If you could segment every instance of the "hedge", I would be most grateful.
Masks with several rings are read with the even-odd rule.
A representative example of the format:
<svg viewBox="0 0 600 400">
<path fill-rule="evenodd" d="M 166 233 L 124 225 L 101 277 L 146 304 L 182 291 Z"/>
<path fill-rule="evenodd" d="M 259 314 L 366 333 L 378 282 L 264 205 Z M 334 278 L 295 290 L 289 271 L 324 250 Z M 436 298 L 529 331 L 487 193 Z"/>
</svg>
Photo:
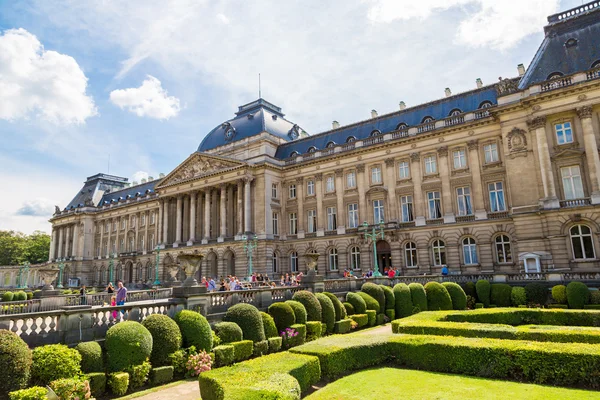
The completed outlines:
<svg viewBox="0 0 600 400">
<path fill-rule="evenodd" d="M 127 391 L 129 384 L 129 374 L 126 372 L 120 372 L 116 373 L 109 374 L 108 383 L 109 388 L 110 386 L 111 392 L 115 395 L 120 396 L 124 395 Z"/>
<path fill-rule="evenodd" d="M 181 331 L 183 343 L 183 347 L 195 346 L 198 351 L 210 351 L 213 346 L 213 338 L 209 323 L 204 316 L 197 312 L 189 310 L 183 310 L 174 315 L 174 319 Z"/>
<path fill-rule="evenodd" d="M 430 281 L 424 286 L 427 298 L 428 310 L 432 311 L 443 310 L 452 310 L 452 300 L 449 293 L 443 285 L 439 283 L 434 281 Z"/>
<path fill-rule="evenodd" d="M 345 318 L 346 316 L 346 312 L 344 307 L 341 301 L 334 294 L 327 292 L 323 292 L 323 294 L 327 296 L 331 301 L 334 307 L 335 313 L 335 321 L 338 321 Z"/>
<path fill-rule="evenodd" d="M 347 333 L 351 331 L 351 319 L 342 319 L 344 320 L 337 321 L 335 324 L 334 328 L 334 332 L 338 334 L 343 334 Z"/>
<path fill-rule="evenodd" d="M 566 286 L 564 285 L 554 285 L 556 286 L 552 287 L 551 292 L 552 297 L 556 303 L 561 304 L 567 304 L 567 297 Z"/>
<path fill-rule="evenodd" d="M 322 317 L 321 321 L 326 325 L 326 333 L 333 333 L 334 326 L 336 319 L 336 314 L 335 309 L 333 303 L 330 298 L 326 295 L 322 293 L 317 293 L 316 297 L 320 304 L 322 312 Z"/>
<path fill-rule="evenodd" d="M 301 392 L 305 392 L 320 380 L 321 374 L 318 357 L 283 352 L 272 354 L 228 367 L 210 370 L 199 375 L 199 383 L 200 393 L 203 400 L 244 399 L 300 399 Z"/>
<path fill-rule="evenodd" d="M 260 314 L 262 319 L 263 327 L 265 334 L 265 336 L 267 339 L 280 336 L 273 318 L 268 314 L 264 312 L 261 311 Z"/>
<path fill-rule="evenodd" d="M 104 370 L 103 358 L 102 349 L 98 342 L 94 341 L 89 342 L 82 342 L 78 344 L 75 348 L 81 355 L 81 370 L 85 373 L 99 372 L 103 372 Z"/>
<path fill-rule="evenodd" d="M 7 291 L 2 294 L 2 302 L 9 302 L 13 301 L 14 297 L 14 293 L 10 291 Z"/>
<path fill-rule="evenodd" d="M 36 347 L 32 352 L 31 380 L 34 385 L 46 386 L 55 380 L 77 376 L 81 373 L 80 362 L 81 364 L 81 356 L 77 350 L 68 348 L 66 345 L 60 344 L 49 345 Z M 5 376 L 3 370 L 1 375 Z"/>
<path fill-rule="evenodd" d="M 455 322 L 470 322 L 513 325 L 513 326 L 530 324 L 539 325 L 580 326 L 600 327 L 600 312 L 579 310 L 562 310 L 542 309 L 514 308 L 509 309 L 503 308 L 498 309 L 482 310 L 476 310 L 463 313 L 456 312 L 447 314 L 445 320 Z"/>
<path fill-rule="evenodd" d="M 29 388 L 15 391 L 9 393 L 9 400 L 48 400 L 47 393 L 47 388 L 38 386 L 34 386 Z"/>
<path fill-rule="evenodd" d="M 412 303 L 414 307 L 413 312 L 428 311 L 427 304 L 427 299 L 425 290 L 422 284 L 413 282 L 408 285 L 411 293 L 411 297 Z"/>
<path fill-rule="evenodd" d="M 367 282 L 362 285 L 361 290 L 362 292 L 367 294 L 377 301 L 379 306 L 378 312 L 386 308 L 386 299 L 385 294 L 382 288 L 378 285 L 370 282 Z"/>
<path fill-rule="evenodd" d="M 401 318 L 406 317 L 412 315 L 414 306 L 412 301 L 411 292 L 408 285 L 403 283 L 399 283 L 394 286 L 393 291 L 395 298 L 395 314 L 397 318 Z"/>
<path fill-rule="evenodd" d="M 243 334 L 241 328 L 234 322 L 220 322 L 214 325 L 214 331 L 221 341 L 221 344 L 225 344 L 229 343 L 243 340 Z"/>
<path fill-rule="evenodd" d="M 182 337 L 180 329 L 176 322 L 168 316 L 160 314 L 152 314 L 145 319 L 141 324 L 149 331 L 152 336 L 153 344 L 150 359 L 153 366 L 157 367 L 167 365 L 169 361 L 169 355 L 178 350 L 182 344 Z"/>
<path fill-rule="evenodd" d="M 173 366 L 164 366 L 162 367 L 153 368 L 150 373 L 150 381 L 151 385 L 156 386 L 165 384 L 170 382 L 173 380 L 174 370 Z"/>
<path fill-rule="evenodd" d="M 345 309 L 347 317 L 348 316 L 353 315 L 355 312 L 354 306 L 350 303 L 348 302 L 344 302 L 342 303 Z"/>
<path fill-rule="evenodd" d="M 380 310 L 379 302 L 374 298 L 368 294 L 364 292 L 357 292 L 356 294 L 362 298 L 365 302 L 366 306 L 366 310 L 373 310 L 377 313 L 379 313 L 381 309 Z"/>
<path fill-rule="evenodd" d="M 227 345 L 222 345 L 218 346 L 213 349 L 214 357 L 214 363 L 215 367 L 219 367 L 233 364 L 235 360 L 235 350 L 234 346 L 230 344 L 225 344 Z"/>
<path fill-rule="evenodd" d="M 395 318 L 395 310 L 393 309 L 386 309 L 385 312 L 385 316 L 391 321 L 393 321 Z"/>
<path fill-rule="evenodd" d="M 307 321 L 322 321 L 322 313 L 321 306 L 319 302 L 314 294 L 306 290 L 302 290 L 297 292 L 293 295 L 292 299 L 299 302 L 303 304 L 306 310 L 307 314 Z"/>
<path fill-rule="evenodd" d="M 291 340 L 291 346 L 298 346 L 304 344 L 306 340 L 307 333 L 307 329 L 305 324 L 295 324 L 291 326 L 291 328 L 297 331 L 298 335 Z"/>
<path fill-rule="evenodd" d="M 125 321 L 117 324 L 108 329 L 105 339 L 105 346 L 107 357 L 107 368 L 109 372 L 125 371 L 132 366 L 140 364 L 151 356 L 153 345 L 152 337 L 150 333 L 142 324 L 132 321 Z M 212 343 L 212 335 L 210 339 Z"/>
<path fill-rule="evenodd" d="M 516 286 L 517 287 L 512 287 L 511 292 L 511 302 L 512 306 L 516 307 L 527 304 L 527 298 L 525 288 Z"/>
<path fill-rule="evenodd" d="M 269 350 L 268 340 L 264 340 L 264 341 L 254 343 L 253 350 L 253 356 L 255 357 L 259 357 L 268 354 Z"/>
<path fill-rule="evenodd" d="M 368 325 L 371 327 L 376 325 L 376 321 L 377 313 L 375 310 L 367 310 L 366 312 L 368 319 Z"/>
<path fill-rule="evenodd" d="M 267 339 L 269 348 L 269 353 L 275 353 L 281 350 L 282 344 L 282 338 L 280 337 L 273 337 Z"/>
<path fill-rule="evenodd" d="M 318 339 L 322 334 L 322 326 L 320 322 L 314 321 L 308 321 L 306 324 L 306 341 L 310 341 Z"/>
<path fill-rule="evenodd" d="M 49 386 L 59 399 L 85 399 L 91 397 L 91 392 L 89 382 L 76 377 L 77 378 L 65 378 L 56 380 L 50 383 Z"/>
<path fill-rule="evenodd" d="M 395 296 L 392 288 L 386 285 L 379 285 L 382 289 L 384 291 L 385 299 L 385 307 L 380 309 L 382 310 L 387 309 L 394 309 L 395 307 Z"/>
<path fill-rule="evenodd" d="M 2 329 L 0 332 L 0 370 L 2 373 L 2 379 L 0 379 L 0 398 L 7 395 L 10 392 L 25 388 L 29 380 L 32 361 L 32 355 L 31 351 L 27 345 L 21 338 L 11 331 Z"/>
<path fill-rule="evenodd" d="M 589 296 L 590 298 L 589 290 L 586 285 L 580 282 L 572 282 L 567 285 L 566 290 L 566 294 L 569 307 L 573 309 L 582 309 L 585 305 L 589 303 Z"/>
<path fill-rule="evenodd" d="M 228 309 L 223 318 L 224 321 L 237 323 L 241 329 L 243 333 L 244 340 L 252 340 L 253 342 L 257 342 L 266 340 L 262 319 L 262 318 L 258 309 L 250 304 L 241 303 L 233 306 Z"/>
<path fill-rule="evenodd" d="M 369 318 L 367 314 L 355 314 L 349 317 L 358 324 L 358 328 L 361 328 L 368 325 L 369 321 Z"/>
<path fill-rule="evenodd" d="M 323 322 L 321 324 L 321 336 L 326 336 L 328 332 L 327 331 L 327 324 Z"/>
<path fill-rule="evenodd" d="M 290 305 L 283 302 L 272 303 L 268 308 L 268 313 L 273 319 L 277 328 L 277 332 L 282 332 L 287 328 L 296 323 L 295 315 L 293 310 Z"/>
<path fill-rule="evenodd" d="M 85 375 L 85 379 L 87 379 L 89 383 L 92 396 L 95 397 L 99 397 L 103 395 L 106 391 L 107 377 L 104 372 L 93 372 Z M 167 366 L 163 368 L 168 368 Z M 174 367 L 170 367 L 171 369 Z"/>
<path fill-rule="evenodd" d="M 307 314 L 305 306 L 301 303 L 297 301 L 292 300 L 288 300 L 284 302 L 291 306 L 294 312 L 296 323 L 305 324 L 307 321 Z"/>
<path fill-rule="evenodd" d="M 488 308 L 490 304 L 491 286 L 490 282 L 486 280 L 478 280 L 475 285 L 477 297 L 480 303 L 483 303 L 484 307 Z"/>
<path fill-rule="evenodd" d="M 152 367 L 149 362 L 146 361 L 138 365 L 134 365 L 130 367 L 126 372 L 130 373 L 129 374 L 129 390 L 133 391 L 140 388 L 145 384 L 148 379 L 149 374 Z"/>
<path fill-rule="evenodd" d="M 548 292 L 547 287 L 539 283 L 530 283 L 525 286 L 525 289 L 528 303 L 542 306 L 546 304 L 548 297 Z"/>
<path fill-rule="evenodd" d="M 499 307 L 511 307 L 511 302 L 512 288 L 510 285 L 502 283 L 495 283 L 491 284 L 491 288 L 490 295 L 491 303 Z"/>
<path fill-rule="evenodd" d="M 466 282 L 463 289 L 464 289 L 465 293 L 467 296 L 471 296 L 476 299 L 477 299 L 477 297 L 476 286 L 474 282 L 470 281 L 469 281 L 467 282 Z"/>
<path fill-rule="evenodd" d="M 442 284 L 448 292 L 451 298 L 452 304 L 452 308 L 455 310 L 465 310 L 467 307 L 467 296 L 463 289 L 457 284 L 453 282 L 444 282 Z"/>
<path fill-rule="evenodd" d="M 19 291 L 15 293 L 14 294 L 13 301 L 22 301 L 27 300 L 27 293 L 24 291 Z"/>
<path fill-rule="evenodd" d="M 592 305 L 596 305 L 600 304 L 600 290 L 593 290 L 595 291 L 590 291 L 590 302 Z"/>
</svg>

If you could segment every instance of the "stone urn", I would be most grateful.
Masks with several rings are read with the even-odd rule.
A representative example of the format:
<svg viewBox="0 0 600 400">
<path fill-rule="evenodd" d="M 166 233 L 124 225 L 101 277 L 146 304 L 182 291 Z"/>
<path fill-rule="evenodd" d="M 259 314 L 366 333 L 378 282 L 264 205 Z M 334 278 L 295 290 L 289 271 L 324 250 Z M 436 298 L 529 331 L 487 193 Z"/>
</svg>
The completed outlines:
<svg viewBox="0 0 600 400">
<path fill-rule="evenodd" d="M 166 267 L 167 271 L 169 275 L 169 282 L 171 285 L 176 284 L 178 283 L 177 276 L 177 275 L 179 271 L 179 266 L 176 264 L 171 264 L 167 266 Z"/>
<path fill-rule="evenodd" d="M 59 273 L 59 269 L 52 268 L 50 269 L 41 269 L 38 271 L 38 275 L 39 273 L 41 279 L 44 281 L 44 285 L 42 289 L 44 291 L 50 291 L 54 290 L 54 288 L 52 284 L 57 278 Z"/>
<path fill-rule="evenodd" d="M 194 286 L 198 286 L 198 283 L 195 277 L 197 272 L 200 268 L 202 260 L 204 256 L 201 254 L 182 254 L 178 256 L 182 269 L 185 274 L 186 278 L 182 286 L 187 287 Z"/>
<path fill-rule="evenodd" d="M 320 255 L 317 253 L 308 253 L 303 257 L 305 257 L 307 269 L 307 275 L 309 276 L 313 275 L 317 275 L 317 263 Z"/>
</svg>

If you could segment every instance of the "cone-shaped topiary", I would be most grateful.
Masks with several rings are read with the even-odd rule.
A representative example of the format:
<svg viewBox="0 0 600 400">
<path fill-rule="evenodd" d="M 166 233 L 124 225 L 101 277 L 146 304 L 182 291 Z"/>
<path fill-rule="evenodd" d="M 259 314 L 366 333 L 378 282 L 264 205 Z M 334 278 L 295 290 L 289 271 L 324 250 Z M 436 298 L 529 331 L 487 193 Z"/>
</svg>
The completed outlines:
<svg viewBox="0 0 600 400">
<path fill-rule="evenodd" d="M 354 309 L 354 314 L 366 314 L 367 305 L 365 301 L 361 296 L 356 293 L 352 292 L 348 292 L 346 296 L 346 301 L 352 305 Z"/>
<path fill-rule="evenodd" d="M 552 297 L 556 303 L 561 304 L 567 304 L 567 289 L 565 285 L 555 285 L 552 289 L 551 291 Z"/>
<path fill-rule="evenodd" d="M 85 373 L 104 372 L 104 367 L 102 349 L 98 342 L 94 341 L 88 342 L 82 342 L 78 344 L 75 348 L 81 355 L 81 370 Z"/>
<path fill-rule="evenodd" d="M 399 283 L 394 286 L 393 290 L 395 298 L 395 318 L 403 318 L 412 315 L 414 306 L 413 305 L 411 296 L 411 292 L 408 286 L 404 283 Z"/>
<path fill-rule="evenodd" d="M 489 307 L 490 303 L 491 285 L 489 281 L 485 280 L 478 280 L 476 283 L 476 287 L 477 299 L 483 304 L 485 308 Z"/>
<path fill-rule="evenodd" d="M 210 351 L 213 346 L 213 338 L 209 323 L 204 316 L 197 312 L 189 310 L 183 310 L 175 314 L 174 319 L 181 331 L 183 342 L 183 347 L 195 346 L 198 351 Z"/>
<path fill-rule="evenodd" d="M 322 322 L 326 324 L 327 328 L 327 333 L 332 333 L 334 328 L 335 320 L 335 309 L 333 303 L 329 297 L 322 293 L 317 293 L 316 295 L 317 299 L 320 303 L 322 310 Z"/>
<path fill-rule="evenodd" d="M 224 321 L 234 322 L 238 324 L 242 330 L 243 334 L 244 340 L 251 340 L 256 343 L 266 340 L 262 320 L 262 318 L 258 309 L 250 304 L 241 303 L 233 306 L 228 309 L 223 318 Z"/>
<path fill-rule="evenodd" d="M 176 322 L 168 316 L 160 314 L 152 314 L 145 319 L 141 324 L 151 333 L 153 341 L 152 354 L 151 352 L 150 361 L 153 367 L 165 366 L 169 364 L 169 355 L 180 349 L 182 342 L 182 337 L 180 329 Z"/>
<path fill-rule="evenodd" d="M 32 362 L 32 355 L 31 351 L 27 345 L 21 338 L 11 331 L 2 329 L 0 332 L 0 370 L 2 374 L 2 379 L 0 379 L 0 398 L 7 398 L 9 392 L 24 389 L 27 385 L 29 379 Z"/>
<path fill-rule="evenodd" d="M 350 303 L 348 302 L 344 302 L 342 303 L 345 309 L 347 316 L 353 315 L 355 312 L 354 306 Z M 365 306 L 366 308 L 366 305 Z"/>
<path fill-rule="evenodd" d="M 490 298 L 490 303 L 495 305 L 498 307 L 511 307 L 511 300 L 512 288 L 510 285 L 501 283 L 496 283 L 491 285 Z"/>
<path fill-rule="evenodd" d="M 279 337 L 279 333 L 276 326 L 273 318 L 268 314 L 264 312 L 260 312 L 263 324 L 264 332 L 265 332 L 265 336 L 267 340 L 274 337 Z"/>
<path fill-rule="evenodd" d="M 569 308 L 574 309 L 580 309 L 584 308 L 584 305 L 588 304 L 590 295 L 588 287 L 584 284 L 580 282 L 572 282 L 567 285 L 566 292 Z"/>
<path fill-rule="evenodd" d="M 306 290 L 302 290 L 297 292 L 293 295 L 292 300 L 298 301 L 304 305 L 306 309 L 307 313 L 307 321 L 321 321 L 322 317 L 322 313 L 321 306 L 319 302 L 316 298 L 314 294 Z"/>
<path fill-rule="evenodd" d="M 378 302 L 379 306 L 379 310 L 385 310 L 385 294 L 382 288 L 378 285 L 370 282 L 366 282 L 361 286 L 361 291 L 367 294 L 373 298 Z"/>
<path fill-rule="evenodd" d="M 413 305 L 418 311 L 418 312 L 423 311 L 427 311 L 428 307 L 427 298 L 425 290 L 422 284 L 413 282 L 408 285 L 411 293 L 411 297 Z"/>
<path fill-rule="evenodd" d="M 307 320 L 307 314 L 306 309 L 303 304 L 297 301 L 293 300 L 288 300 L 284 302 L 291 306 L 294 312 L 297 324 L 306 324 Z"/>
<path fill-rule="evenodd" d="M 466 294 L 462 288 L 457 284 L 453 282 L 445 282 L 441 284 L 446 288 L 446 289 L 450 295 L 452 302 L 452 306 L 454 310 L 465 310 L 467 307 L 467 298 Z"/>
<path fill-rule="evenodd" d="M 105 345 L 107 357 L 107 367 L 109 372 L 117 372 L 126 370 L 133 366 L 142 364 L 151 355 L 153 346 L 153 341 L 151 333 L 142 324 L 132 321 L 125 321 L 117 324 L 108 329 L 105 339 Z"/>
<path fill-rule="evenodd" d="M 334 294 L 327 292 L 322 292 L 332 301 L 335 311 L 335 320 L 336 322 L 346 317 L 346 314 L 345 309 L 341 301 Z"/>
<path fill-rule="evenodd" d="M 372 310 L 376 311 L 376 314 L 380 312 L 380 306 L 378 301 L 374 298 L 368 294 L 364 292 L 357 292 L 357 296 L 358 295 L 363 298 L 364 302 L 365 300 L 367 310 Z"/>
<path fill-rule="evenodd" d="M 426 292 L 428 308 L 429 311 L 448 310 L 452 310 L 452 300 L 449 293 L 443 285 L 438 282 L 430 281 L 424 287 Z"/>
<path fill-rule="evenodd" d="M 268 308 L 268 313 L 273 319 L 277 328 L 277 332 L 282 332 L 287 328 L 296 323 L 295 315 L 293 310 L 290 305 L 283 302 L 272 303 Z"/>
<path fill-rule="evenodd" d="M 220 344 L 226 344 L 243 340 L 243 334 L 242 330 L 236 323 L 232 322 L 221 322 L 214 325 L 214 331 L 221 341 Z"/>
<path fill-rule="evenodd" d="M 385 308 L 382 308 L 382 310 L 387 309 L 394 309 L 395 305 L 395 296 L 393 291 L 391 287 L 384 285 L 379 285 L 383 291 L 385 296 Z"/>
</svg>

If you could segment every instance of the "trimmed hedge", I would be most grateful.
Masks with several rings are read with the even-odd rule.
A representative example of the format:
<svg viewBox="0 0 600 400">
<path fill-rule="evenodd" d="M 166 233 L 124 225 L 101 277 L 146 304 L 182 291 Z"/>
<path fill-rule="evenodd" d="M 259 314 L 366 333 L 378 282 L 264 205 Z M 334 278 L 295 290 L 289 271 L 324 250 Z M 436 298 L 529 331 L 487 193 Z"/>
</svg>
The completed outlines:
<svg viewBox="0 0 600 400">
<path fill-rule="evenodd" d="M 355 314 L 349 317 L 358 324 L 358 328 L 361 328 L 367 326 L 369 322 L 369 318 L 367 314 Z"/>
<path fill-rule="evenodd" d="M 394 286 L 393 291 L 395 298 L 395 314 L 397 318 L 401 318 L 406 317 L 412 315 L 414 306 L 412 300 L 411 291 L 407 285 L 403 283 L 399 283 Z"/>
<path fill-rule="evenodd" d="M 296 323 L 294 311 L 289 304 L 282 302 L 272 303 L 268 308 L 268 313 L 273 319 L 277 328 L 277 332 L 282 332 L 287 328 Z"/>
<path fill-rule="evenodd" d="M 314 321 L 308 321 L 306 324 L 306 341 L 310 341 L 318 339 L 322 334 L 322 325 L 320 322 Z"/>
<path fill-rule="evenodd" d="M 296 323 L 303 324 L 307 323 L 307 312 L 305 306 L 301 303 L 297 301 L 292 300 L 288 300 L 284 302 L 291 306 L 294 312 Z"/>
<path fill-rule="evenodd" d="M 262 320 L 266 339 L 280 336 L 273 318 L 268 314 L 264 312 L 261 311 L 260 313 Z"/>
<path fill-rule="evenodd" d="M 138 365 L 134 365 L 130 367 L 126 372 L 130 373 L 129 374 L 129 390 L 134 391 L 140 388 L 145 384 L 148 379 L 149 374 L 152 367 L 149 362 L 146 361 Z"/>
<path fill-rule="evenodd" d="M 385 315 L 381 313 L 380 313 L 376 315 L 376 325 L 383 325 L 385 322 Z"/>
<path fill-rule="evenodd" d="M 240 341 L 229 343 L 234 349 L 234 358 L 235 362 L 240 362 L 250 358 L 253 354 L 253 346 L 254 342 L 251 340 L 244 340 Z"/>
<path fill-rule="evenodd" d="M 93 372 L 85 375 L 85 379 L 87 379 L 89 383 L 92 396 L 95 397 L 100 397 L 106 392 L 107 378 L 106 374 L 103 372 Z M 167 366 L 163 368 L 168 368 Z M 170 367 L 171 369 L 174 367 Z"/>
<path fill-rule="evenodd" d="M 393 309 L 386 309 L 385 312 L 385 316 L 391 321 L 395 319 L 395 310 Z"/>
<path fill-rule="evenodd" d="M 43 386 L 49 385 L 53 381 L 65 378 L 70 378 L 77 376 L 81 373 L 80 362 L 81 364 L 81 355 L 77 350 L 68 348 L 65 344 L 55 344 L 36 347 L 32 352 L 32 358 L 31 379 L 33 384 Z M 5 376 L 3 370 L 1 375 Z"/>
<path fill-rule="evenodd" d="M 22 301 L 27 300 L 27 293 L 24 291 L 19 291 L 15 293 L 14 294 L 13 301 Z"/>
<path fill-rule="evenodd" d="M 195 346 L 198 351 L 210 351 L 213 346 L 213 340 L 211 328 L 206 318 L 197 312 L 189 310 L 183 310 L 174 315 L 174 320 L 179 327 L 182 335 L 183 347 Z"/>
<path fill-rule="evenodd" d="M 48 400 L 47 393 L 47 388 L 38 386 L 34 386 L 32 387 L 11 392 L 8 395 L 10 400 Z"/>
<path fill-rule="evenodd" d="M 109 372 L 113 372 L 124 371 L 135 365 L 139 365 L 149 358 L 152 352 L 153 346 L 152 336 L 148 330 L 142 324 L 132 321 L 125 321 L 117 324 L 108 329 L 105 339 L 105 346 L 107 357 L 107 368 Z M 210 339 L 212 342 L 212 335 Z"/>
<path fill-rule="evenodd" d="M 361 297 L 365 302 L 366 306 L 366 310 L 373 310 L 377 312 L 375 313 L 379 313 L 381 309 L 380 310 L 379 302 L 374 298 L 368 294 L 364 292 L 357 292 L 356 294 Z"/>
<path fill-rule="evenodd" d="M 512 287 L 511 292 L 511 302 L 512 306 L 517 307 L 528 304 L 527 303 L 527 298 L 525 288 L 521 287 Z"/>
<path fill-rule="evenodd" d="M 335 313 L 335 321 L 338 321 L 345 318 L 346 316 L 346 312 L 344 307 L 341 301 L 334 294 L 327 292 L 323 292 L 323 294 L 327 296 L 331 301 L 334 307 Z"/>
<path fill-rule="evenodd" d="M 466 282 L 463 289 L 464 289 L 465 293 L 467 296 L 471 296 L 476 299 L 477 299 L 476 285 L 474 282 L 470 281 Z"/>
<path fill-rule="evenodd" d="M 385 294 L 382 288 L 378 285 L 370 282 L 367 282 L 362 285 L 361 290 L 362 292 L 367 294 L 377 301 L 379 306 L 378 312 L 386 308 L 386 301 Z"/>
<path fill-rule="evenodd" d="M 253 342 L 257 342 L 266 340 L 262 319 L 262 318 L 258 309 L 250 304 L 241 303 L 233 306 L 228 309 L 223 318 L 224 321 L 237 323 L 241 329 L 243 333 L 244 340 L 252 340 Z"/>
<path fill-rule="evenodd" d="M 233 364 L 235 360 L 235 349 L 233 345 L 227 344 L 218 346 L 213 349 L 215 367 L 219 367 Z"/>
<path fill-rule="evenodd" d="M 554 285 L 556 286 L 552 287 L 551 292 L 552 297 L 556 303 L 561 304 L 567 304 L 567 297 L 566 286 L 564 285 Z"/>
<path fill-rule="evenodd" d="M 326 325 L 326 333 L 332 333 L 334 328 L 335 321 L 336 316 L 335 309 L 333 303 L 330 298 L 326 295 L 322 293 L 317 293 L 316 297 L 320 304 L 322 312 L 322 317 L 321 321 Z"/>
<path fill-rule="evenodd" d="M 384 285 L 379 285 L 382 289 L 384 291 L 385 299 L 385 307 L 380 309 L 382 310 L 387 309 L 394 309 L 395 307 L 395 296 L 392 288 L 388 286 Z"/>
<path fill-rule="evenodd" d="M 253 352 L 253 356 L 258 357 L 268 354 L 269 346 L 268 347 L 268 342 L 269 341 L 265 340 L 263 341 L 254 343 Z"/>
<path fill-rule="evenodd" d="M 98 342 L 94 341 L 88 342 L 82 342 L 78 344 L 75 348 L 81 355 L 81 370 L 85 373 L 99 372 L 103 372 L 104 370 L 103 358 L 102 349 Z"/>
<path fill-rule="evenodd" d="M 589 303 L 589 298 L 590 296 L 588 287 L 584 284 L 580 282 L 572 282 L 567 285 L 566 290 L 566 294 L 569 308 L 576 309 L 582 309 L 585 305 Z"/>
<path fill-rule="evenodd" d="M 513 326 L 534 324 L 537 325 L 581 326 L 600 327 L 600 313 L 595 311 L 569 310 L 532 309 L 524 308 L 511 309 L 501 308 L 500 309 L 480 310 L 476 310 L 463 313 L 456 312 L 450 313 L 446 316 L 446 321 L 459 322 L 466 322 L 513 325 Z"/>
<path fill-rule="evenodd" d="M 465 310 L 467 307 L 467 296 L 465 292 L 460 285 L 453 282 L 444 282 L 442 284 L 448 292 L 451 298 L 452 304 L 452 308 L 455 310 Z"/>
<path fill-rule="evenodd" d="M 351 319 L 342 319 L 344 320 L 337 321 L 335 324 L 334 328 L 334 332 L 338 334 L 343 334 L 347 333 L 351 331 Z"/>
<path fill-rule="evenodd" d="M 13 301 L 14 297 L 14 293 L 10 291 L 7 291 L 2 294 L 2 302 L 9 302 Z"/>
<path fill-rule="evenodd" d="M 354 306 L 350 303 L 348 302 L 344 302 L 342 303 L 345 309 L 347 317 L 348 316 L 353 315 L 355 312 Z"/>
<path fill-rule="evenodd" d="M 156 367 L 168 365 L 169 361 L 169 355 L 178 350 L 182 344 L 182 337 L 180 329 L 176 322 L 168 316 L 160 314 L 152 314 L 145 319 L 141 324 L 150 332 L 153 341 L 152 352 L 150 358 L 152 365 Z"/>
<path fill-rule="evenodd" d="M 367 309 L 366 314 L 368 318 L 368 325 L 371 327 L 376 325 L 376 320 L 377 312 L 374 310 L 368 310 Z"/>
<path fill-rule="evenodd" d="M 214 331 L 221 341 L 221 344 L 225 344 L 239 341 L 243 340 L 243 334 L 241 328 L 234 322 L 220 322 L 214 325 Z"/>
<path fill-rule="evenodd" d="M 352 292 L 348 292 L 346 295 L 346 301 L 353 306 L 353 314 L 362 314 L 366 313 L 367 305 L 365 301 L 361 296 L 356 293 Z"/>
<path fill-rule="evenodd" d="M 14 333 L 8 330 L 0 330 L 0 370 L 2 374 L 2 379 L 0 379 L 0 398 L 7 396 L 9 392 L 15 391 L 26 388 L 29 379 L 32 362 L 32 355 L 31 351 L 25 342 L 18 336 Z"/>
<path fill-rule="evenodd" d="M 281 350 L 282 344 L 282 337 L 272 337 L 267 339 L 269 348 L 269 353 L 275 353 Z"/>
<path fill-rule="evenodd" d="M 491 285 L 489 281 L 485 280 L 478 280 L 475 285 L 477 297 L 478 301 L 483 304 L 485 308 L 489 307 L 490 303 L 491 289 Z"/>
<path fill-rule="evenodd" d="M 304 324 L 295 324 L 291 326 L 291 328 L 297 331 L 298 335 L 292 339 L 291 344 L 291 346 L 298 346 L 304 344 L 306 340 L 307 330 L 306 325 Z"/>
<path fill-rule="evenodd" d="M 434 281 L 430 281 L 424 286 L 427 298 L 428 310 L 432 311 L 443 310 L 452 310 L 452 300 L 449 293 L 443 285 L 439 283 Z"/>
<path fill-rule="evenodd" d="M 151 385 L 156 386 L 165 384 L 171 382 L 173 379 L 174 374 L 174 370 L 173 366 L 165 366 L 161 367 L 153 368 L 150 373 L 150 381 Z"/>
<path fill-rule="evenodd" d="M 298 301 L 303 304 L 306 310 L 307 314 L 307 321 L 322 321 L 322 311 L 321 306 L 315 295 L 313 293 L 306 290 L 302 290 L 297 292 L 293 295 L 292 300 Z"/>
<path fill-rule="evenodd" d="M 501 283 L 496 283 L 491 285 L 491 290 L 490 295 L 491 303 L 499 307 L 511 307 L 511 302 L 512 288 L 510 285 Z"/>
<path fill-rule="evenodd" d="M 546 304 L 548 297 L 548 289 L 543 285 L 539 283 L 530 283 L 525 286 L 525 289 L 528 303 L 536 305 L 540 305 L 542 306 Z"/>
<path fill-rule="evenodd" d="M 109 375 L 108 381 L 108 385 L 114 395 L 121 396 L 126 393 L 129 386 L 129 374 L 126 372 L 119 372 L 117 373 L 113 373 Z"/>
<path fill-rule="evenodd" d="M 327 334 L 327 324 L 323 322 L 321 324 L 321 336 L 326 336 Z"/>
<path fill-rule="evenodd" d="M 407 286 L 410 288 L 412 304 L 414 305 L 413 312 L 428 311 L 427 304 L 427 298 L 425 290 L 422 284 L 413 282 Z"/>
</svg>

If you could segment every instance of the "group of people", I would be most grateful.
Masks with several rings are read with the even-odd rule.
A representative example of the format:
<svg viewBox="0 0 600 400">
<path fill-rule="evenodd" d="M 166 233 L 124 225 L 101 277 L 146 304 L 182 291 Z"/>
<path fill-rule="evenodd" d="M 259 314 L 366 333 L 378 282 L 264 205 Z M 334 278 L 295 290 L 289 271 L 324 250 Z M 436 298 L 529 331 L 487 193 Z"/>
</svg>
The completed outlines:
<svg viewBox="0 0 600 400">
<path fill-rule="evenodd" d="M 281 274 L 280 285 L 281 286 L 298 286 L 301 282 L 302 276 L 303 278 L 303 273 L 301 272 L 296 275 L 297 274 L 292 274 L 286 273 L 285 276 Z"/>
</svg>

